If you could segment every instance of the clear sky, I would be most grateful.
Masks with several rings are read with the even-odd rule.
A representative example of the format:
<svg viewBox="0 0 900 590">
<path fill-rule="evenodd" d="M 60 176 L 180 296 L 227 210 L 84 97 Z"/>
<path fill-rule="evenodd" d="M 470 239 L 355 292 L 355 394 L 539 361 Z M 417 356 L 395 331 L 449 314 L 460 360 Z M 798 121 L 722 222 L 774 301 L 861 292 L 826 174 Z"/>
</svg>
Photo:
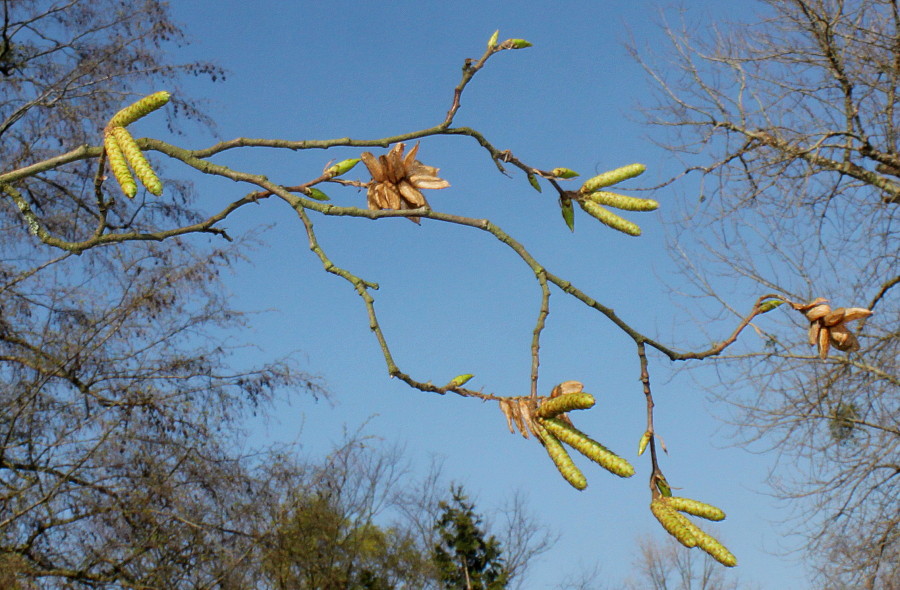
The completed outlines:
<svg viewBox="0 0 900 590">
<path fill-rule="evenodd" d="M 649 169 L 636 185 L 652 186 L 678 170 L 679 162 L 652 143 L 635 107 L 650 95 L 647 81 L 622 44 L 632 35 L 639 46 L 661 48 L 666 40 L 656 23 L 667 4 L 653 1 L 513 2 L 358 2 L 197 0 L 172 3 L 193 44 L 179 50 L 179 59 L 211 59 L 229 70 L 225 83 L 188 82 L 193 95 L 205 97 L 222 139 L 240 136 L 292 139 L 376 138 L 433 126 L 445 115 L 465 57 L 479 58 L 491 33 L 528 39 L 535 47 L 496 55 L 468 88 L 455 123 L 479 129 L 497 146 L 540 168 L 569 167 L 587 175 L 636 161 Z M 321 375 L 337 403 L 332 405 L 300 397 L 278 410 L 276 419 L 254 425 L 257 440 L 298 440 L 310 454 L 325 452 L 347 426 L 406 445 L 410 461 L 425 467 L 432 456 L 443 457 L 447 477 L 464 484 L 485 512 L 519 489 L 528 493 L 532 507 L 563 536 L 532 570 L 527 588 L 550 588 L 564 575 L 598 563 L 611 588 L 626 577 L 637 552 L 636 538 L 645 534 L 665 535 L 648 510 L 649 457 L 635 457 L 645 412 L 634 345 L 606 320 L 555 290 L 542 349 L 541 393 L 563 380 L 576 379 L 599 398 L 597 407 L 577 416 L 577 425 L 636 464 L 637 476 L 624 481 L 583 463 L 590 487 L 580 494 L 563 482 L 538 444 L 507 433 L 505 419 L 494 404 L 418 392 L 389 378 L 360 300 L 347 283 L 322 271 L 291 208 L 273 200 L 244 210 L 224 224 L 233 235 L 259 234 L 258 245 L 227 281 L 238 308 L 260 311 L 233 341 L 253 343 L 248 361 L 295 353 L 306 370 Z M 375 296 L 381 322 L 400 368 L 419 380 L 443 383 L 459 373 L 475 373 L 472 386 L 505 396 L 528 393 L 531 336 L 540 294 L 528 268 L 511 251 L 479 231 L 424 220 L 420 227 L 406 221 L 313 217 L 321 243 L 334 262 L 382 286 Z M 661 212 L 627 214 L 645 230 L 641 238 L 622 236 L 579 214 L 574 235 L 564 225 L 549 186 L 538 195 L 521 175 L 501 176 L 482 149 L 468 137 L 423 140 L 418 156 L 438 168 L 453 187 L 427 194 L 433 208 L 494 221 L 525 244 L 544 265 L 612 308 L 638 329 L 668 342 L 708 344 L 703 337 L 685 338 L 676 322 L 672 289 L 682 286 L 667 253 L 666 231 L 680 202 L 697 197 L 691 180 L 656 194 Z M 764 492 L 773 458 L 730 446 L 729 432 L 716 417 L 728 410 L 707 402 L 701 386 L 657 355 L 651 359 L 659 431 L 671 452 L 661 462 L 669 481 L 685 495 L 721 506 L 730 516 L 714 530 L 738 557 L 740 578 L 771 590 L 804 588 L 802 565 L 776 553 L 790 545 L 775 523 L 784 515 Z M 343 149 L 289 153 L 257 149 L 227 155 L 215 160 L 289 185 L 315 177 L 329 160 L 359 157 L 359 150 Z M 694 23 L 753 17 L 746 2 L 687 1 L 686 18 Z M 248 191 L 230 182 L 198 177 L 169 165 L 167 174 L 194 179 L 210 212 Z M 204 147 L 214 140 L 206 133 L 191 133 L 168 139 L 186 147 Z M 352 189 L 328 189 L 336 203 L 364 205 L 364 195 Z M 737 293 L 734 305 L 747 310 L 760 292 Z M 140 122 L 135 133 L 152 133 L 152 123 Z"/>
</svg>

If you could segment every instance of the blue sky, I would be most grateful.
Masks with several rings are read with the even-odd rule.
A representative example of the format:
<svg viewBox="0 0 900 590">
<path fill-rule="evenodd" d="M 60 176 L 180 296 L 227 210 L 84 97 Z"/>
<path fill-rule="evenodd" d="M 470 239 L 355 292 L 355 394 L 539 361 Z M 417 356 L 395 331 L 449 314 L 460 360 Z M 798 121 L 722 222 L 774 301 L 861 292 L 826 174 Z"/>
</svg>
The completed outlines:
<svg viewBox="0 0 900 590">
<path fill-rule="evenodd" d="M 652 186 L 679 170 L 679 161 L 653 144 L 636 108 L 651 92 L 640 67 L 629 58 L 623 44 L 632 35 L 640 46 L 660 48 L 666 41 L 657 23 L 665 4 L 651 1 L 519 2 L 242 2 L 229 0 L 177 2 L 172 7 L 193 43 L 178 50 L 178 59 L 214 60 L 229 72 L 224 83 L 188 81 L 185 88 L 204 99 L 223 139 L 241 136 L 291 139 L 376 138 L 432 126 L 444 118 L 465 57 L 479 58 L 491 33 L 528 39 L 535 47 L 496 55 L 468 87 L 455 123 L 479 129 L 493 144 L 542 169 L 566 166 L 587 175 L 634 162 L 645 162 L 649 172 L 629 186 Z M 597 407 L 576 417 L 578 426 L 634 462 L 638 475 L 624 481 L 582 463 L 590 486 L 579 494 L 560 478 L 538 444 L 507 433 L 504 417 L 493 404 L 417 392 L 389 378 L 360 300 L 347 283 L 322 271 L 291 208 L 273 200 L 240 212 L 224 224 L 233 235 L 259 234 L 259 244 L 227 280 L 238 308 L 255 311 L 246 333 L 233 335 L 233 341 L 253 343 L 244 361 L 296 354 L 304 368 L 323 377 L 336 405 L 298 398 L 278 409 L 275 419 L 253 424 L 257 441 L 299 441 L 309 454 L 323 453 L 349 429 L 366 423 L 365 432 L 406 446 L 410 461 L 424 469 L 432 456 L 443 457 L 446 477 L 464 484 L 486 512 L 520 489 L 529 495 L 532 508 L 563 535 L 553 549 L 531 568 L 528 588 L 550 588 L 563 575 L 598 563 L 611 588 L 628 575 L 640 535 L 665 535 L 648 511 L 649 457 L 634 457 L 646 413 L 633 343 L 602 318 L 555 289 L 542 348 L 541 393 L 563 380 L 576 379 L 599 398 Z M 505 396 L 528 393 L 531 335 L 540 295 L 528 268 L 510 250 L 478 231 L 424 220 L 420 227 L 401 219 L 376 221 L 313 217 L 321 244 L 335 263 L 381 285 L 375 296 L 380 319 L 400 368 L 419 380 L 443 383 L 459 373 L 475 373 L 471 386 Z M 627 214 L 645 230 L 639 239 L 616 233 L 579 214 L 574 235 L 564 225 L 549 186 L 539 195 L 520 174 L 504 178 L 472 139 L 442 137 L 423 140 L 418 157 L 437 167 L 453 187 L 426 195 L 435 209 L 491 220 L 521 241 L 545 266 L 612 308 L 635 327 L 666 342 L 709 344 L 701 337 L 683 338 L 671 290 L 683 286 L 667 254 L 666 226 L 685 200 L 696 199 L 697 186 L 689 180 L 653 195 L 662 204 L 660 212 Z M 789 545 L 774 524 L 784 513 L 763 493 L 773 459 L 735 447 L 716 415 L 728 412 L 707 402 L 701 386 L 657 355 L 651 359 L 657 426 L 671 453 L 661 461 L 668 480 L 686 495 L 721 506 L 730 517 L 714 530 L 740 560 L 739 577 L 766 589 L 805 588 L 802 566 L 777 552 Z M 290 185 L 318 176 L 327 161 L 359 156 L 359 150 L 344 149 L 284 153 L 260 149 L 223 155 L 216 161 Z M 229 182 L 198 177 L 169 165 L 167 173 L 193 179 L 211 212 L 249 190 Z M 753 17 L 745 3 L 688 2 L 684 18 L 699 23 Z M 186 147 L 204 147 L 214 140 L 208 133 L 190 132 L 170 140 Z M 364 195 L 352 189 L 328 189 L 335 203 L 364 205 Z M 760 292 L 736 293 L 735 305 L 746 310 Z M 156 133 L 150 118 L 135 125 L 135 133 Z M 362 166 L 348 177 L 363 177 Z"/>
</svg>

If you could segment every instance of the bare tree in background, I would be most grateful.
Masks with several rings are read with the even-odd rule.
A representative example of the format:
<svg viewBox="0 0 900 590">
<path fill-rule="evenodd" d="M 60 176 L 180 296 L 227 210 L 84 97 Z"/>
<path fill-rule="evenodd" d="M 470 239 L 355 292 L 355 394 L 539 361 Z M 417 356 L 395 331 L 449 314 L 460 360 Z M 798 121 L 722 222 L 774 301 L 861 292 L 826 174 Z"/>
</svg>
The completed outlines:
<svg viewBox="0 0 900 590">
<path fill-rule="evenodd" d="M 717 360 L 724 383 L 717 394 L 740 409 L 740 433 L 778 451 L 784 476 L 773 479 L 774 490 L 796 507 L 795 529 L 806 533 L 807 547 L 825 588 L 900 588 L 900 239 L 900 115 L 897 110 L 900 81 L 900 4 L 889 0 L 791 0 L 760 2 L 761 21 L 734 25 L 669 28 L 672 51 L 662 56 L 634 49 L 658 85 L 657 103 L 646 109 L 652 121 L 667 132 L 665 143 L 685 156 L 689 171 L 702 176 L 700 197 L 688 204 L 675 247 L 686 275 L 693 277 L 699 294 L 719 301 L 720 319 L 738 313 L 725 302 L 731 294 L 761 286 L 802 302 L 825 296 L 833 307 L 866 307 L 875 312 L 858 330 L 860 350 L 819 357 L 801 337 L 807 324 L 795 314 L 766 318 L 756 324 L 765 346 L 737 347 Z"/>
<path fill-rule="evenodd" d="M 141 587 L 145 588 L 246 587 L 252 571 L 245 563 L 264 527 L 242 516 L 267 486 L 253 462 L 236 451 L 239 435 L 233 427 L 281 388 L 318 391 L 316 384 L 289 364 L 277 362 L 263 368 L 240 368 L 229 348 L 210 333 L 239 325 L 242 317 L 227 306 L 218 274 L 235 253 L 231 245 L 204 249 L 181 239 L 163 245 L 148 235 L 128 249 L 55 250 L 42 247 L 19 221 L 20 210 L 5 198 L 0 203 L 0 549 L 0 586 L 7 588 Z M 58 153 L 60 147 L 94 142 L 107 119 L 143 82 L 174 84 L 184 74 L 219 76 L 218 70 L 206 64 L 170 65 L 165 60 L 165 46 L 182 38 L 162 2 L 6 0 L 0 3 L 0 161 L 14 169 Z M 174 184 L 166 203 L 105 199 L 99 191 L 96 165 L 84 164 L 40 172 L 23 189 L 33 210 L 55 234 L 68 238 L 113 227 L 139 236 L 164 223 L 191 224 L 201 217 L 190 208 L 191 192 Z M 173 112 L 193 116 L 191 105 L 181 102 Z"/>
<path fill-rule="evenodd" d="M 638 540 L 639 552 L 631 570 L 635 573 L 626 580 L 624 586 L 624 590 L 740 590 L 745 587 L 736 580 L 732 570 L 723 570 L 708 556 L 686 550 L 673 539 L 667 537 L 661 541 L 649 537 Z"/>
</svg>

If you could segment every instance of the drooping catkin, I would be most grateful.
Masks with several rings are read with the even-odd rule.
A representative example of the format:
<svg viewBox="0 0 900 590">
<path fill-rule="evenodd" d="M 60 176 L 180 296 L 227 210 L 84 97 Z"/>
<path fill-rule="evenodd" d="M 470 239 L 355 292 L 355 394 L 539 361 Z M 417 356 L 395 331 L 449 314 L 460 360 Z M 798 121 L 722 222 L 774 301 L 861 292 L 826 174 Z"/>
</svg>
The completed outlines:
<svg viewBox="0 0 900 590">
<path fill-rule="evenodd" d="M 166 104 L 169 100 L 171 95 L 166 91 L 159 91 L 143 98 L 117 112 L 109 121 L 109 127 L 124 127 Z"/>
<path fill-rule="evenodd" d="M 540 424 L 546 428 L 550 433 L 585 456 L 619 477 L 631 477 L 635 472 L 633 467 L 628 461 L 614 453 L 598 442 L 592 439 L 582 431 L 558 419 L 552 418 L 539 420 Z"/>
<path fill-rule="evenodd" d="M 148 191 L 157 196 L 161 195 L 163 189 L 162 184 L 151 167 L 141 150 L 129 132 L 122 127 L 113 127 L 110 130 L 115 137 L 120 148 L 135 174 Z"/>
<path fill-rule="evenodd" d="M 125 157 L 118 143 L 114 134 L 108 131 L 104 135 L 104 145 L 107 157 L 108 166 L 113 173 L 123 193 L 131 199 L 137 194 L 137 186 L 130 171 Z"/>
</svg>

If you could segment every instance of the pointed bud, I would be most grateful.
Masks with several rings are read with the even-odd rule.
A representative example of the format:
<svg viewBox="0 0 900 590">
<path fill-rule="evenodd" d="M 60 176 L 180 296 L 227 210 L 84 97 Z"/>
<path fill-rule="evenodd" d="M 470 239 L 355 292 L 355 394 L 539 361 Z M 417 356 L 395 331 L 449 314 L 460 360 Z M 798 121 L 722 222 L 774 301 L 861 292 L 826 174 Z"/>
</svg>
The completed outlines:
<svg viewBox="0 0 900 590">
<path fill-rule="evenodd" d="M 330 201 L 330 197 L 322 191 L 314 187 L 308 187 L 307 190 L 306 195 L 311 198 L 320 201 Z"/>
<path fill-rule="evenodd" d="M 462 386 L 475 376 L 472 374 L 462 374 L 455 377 L 447 384 L 447 388 L 453 388 Z"/>
<path fill-rule="evenodd" d="M 487 47 L 489 50 L 494 49 L 497 45 L 497 43 L 499 35 L 499 29 L 492 34 L 487 44 Z"/>
<path fill-rule="evenodd" d="M 760 314 L 769 312 L 782 305 L 784 301 L 777 299 L 770 299 L 760 304 L 758 309 Z"/>
<path fill-rule="evenodd" d="M 574 208 L 570 199 L 563 199 L 561 198 L 559 202 L 562 216 L 566 224 L 570 231 L 574 232 Z"/>
<path fill-rule="evenodd" d="M 645 451 L 650 441 L 652 434 L 648 429 L 642 436 L 639 443 L 638 456 L 641 456 Z"/>
<path fill-rule="evenodd" d="M 331 178 L 340 176 L 351 170 L 354 166 L 362 160 L 358 158 L 347 159 L 337 163 L 330 167 L 325 171 L 325 175 Z"/>
<path fill-rule="evenodd" d="M 636 163 L 605 172 L 586 181 L 579 191 L 584 194 L 596 191 L 642 174 L 647 168 L 641 163 Z"/>
<path fill-rule="evenodd" d="M 551 170 L 551 174 L 556 177 L 566 179 L 574 178 L 580 175 L 578 173 L 570 169 L 562 167 L 558 167 Z"/>
<path fill-rule="evenodd" d="M 529 182 L 534 189 L 538 192 L 542 192 L 541 186 L 540 185 L 537 179 L 533 174 L 529 173 L 527 176 Z"/>
<path fill-rule="evenodd" d="M 655 479 L 655 484 L 660 492 L 664 497 L 671 497 L 672 495 L 671 489 L 665 478 L 661 476 L 657 476 Z"/>
<path fill-rule="evenodd" d="M 499 50 L 508 49 L 521 49 L 533 46 L 533 44 L 523 39 L 508 39 L 499 46 Z"/>
<path fill-rule="evenodd" d="M 166 104 L 170 98 L 170 93 L 166 91 L 160 91 L 147 96 L 127 107 L 121 110 L 113 116 L 109 123 L 109 127 L 124 127 Z"/>
</svg>

